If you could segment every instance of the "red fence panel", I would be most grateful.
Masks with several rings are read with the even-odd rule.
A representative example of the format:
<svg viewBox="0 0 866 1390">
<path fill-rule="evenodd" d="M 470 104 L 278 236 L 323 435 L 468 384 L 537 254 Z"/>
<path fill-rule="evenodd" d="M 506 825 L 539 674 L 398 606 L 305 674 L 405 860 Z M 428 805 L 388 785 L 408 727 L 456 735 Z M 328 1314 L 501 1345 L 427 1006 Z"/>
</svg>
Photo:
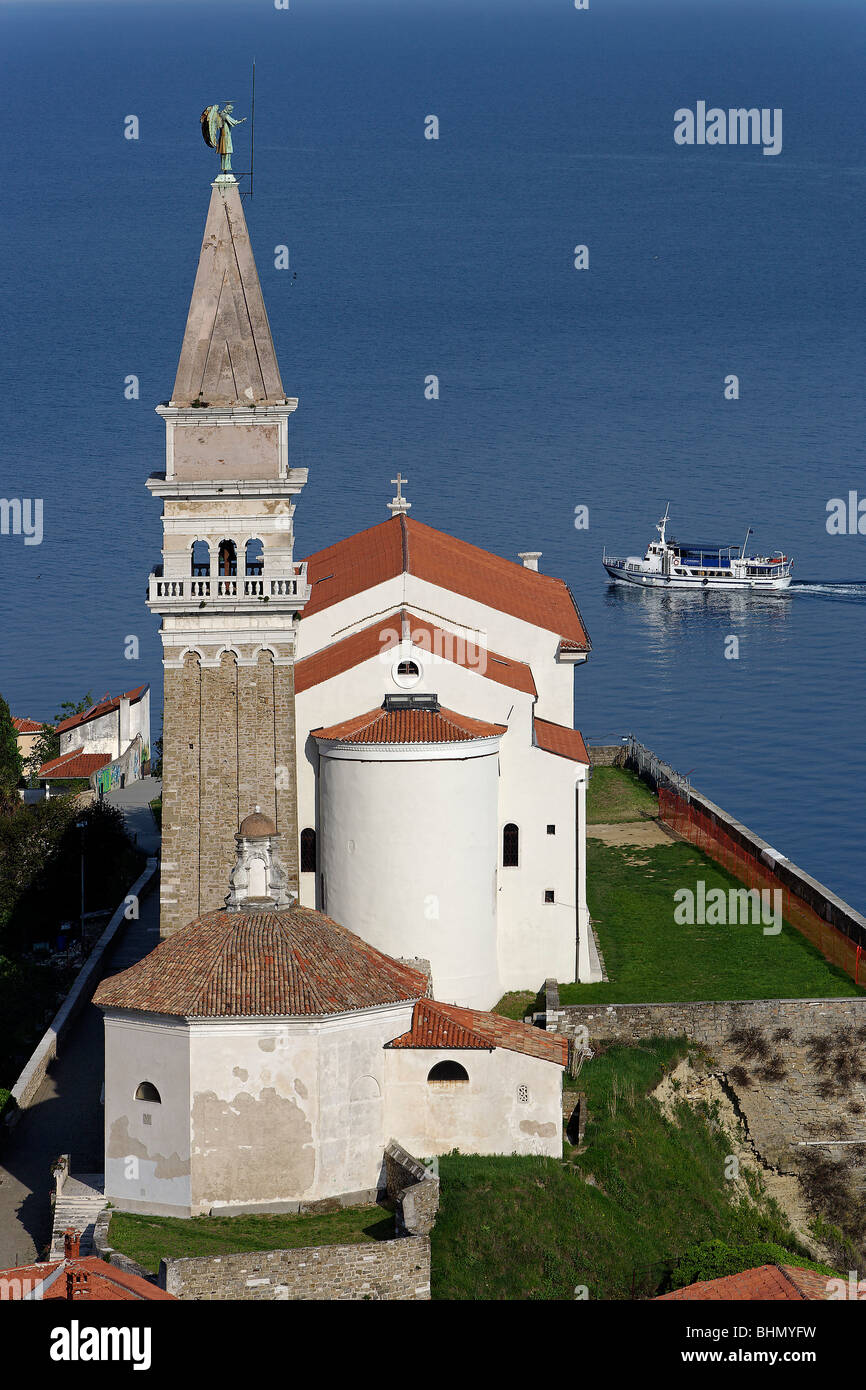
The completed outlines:
<svg viewBox="0 0 866 1390">
<path fill-rule="evenodd" d="M 866 984 L 866 958 L 863 948 L 825 920 L 753 853 L 716 824 L 709 815 L 668 788 L 659 787 L 659 818 L 678 834 L 702 850 L 748 887 L 782 891 L 783 918 L 802 933 L 831 963 L 844 970 L 857 984 Z"/>
</svg>

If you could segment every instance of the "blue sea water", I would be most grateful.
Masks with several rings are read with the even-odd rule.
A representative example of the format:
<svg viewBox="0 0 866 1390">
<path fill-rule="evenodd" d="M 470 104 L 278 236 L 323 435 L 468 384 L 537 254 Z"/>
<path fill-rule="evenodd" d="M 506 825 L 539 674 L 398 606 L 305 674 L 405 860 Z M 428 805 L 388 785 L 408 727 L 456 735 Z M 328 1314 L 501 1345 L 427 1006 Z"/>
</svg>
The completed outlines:
<svg viewBox="0 0 866 1390">
<path fill-rule="evenodd" d="M 144 606 L 147 573 L 160 554 L 160 518 L 143 481 L 163 465 L 163 426 L 152 410 L 172 386 L 215 163 L 197 129 L 203 106 L 230 98 L 248 115 L 251 57 L 257 57 L 255 195 L 245 205 L 285 387 L 301 399 L 292 427 L 293 461 L 311 470 L 295 519 L 299 555 L 385 518 L 396 470 L 408 477 L 413 517 L 507 556 L 538 548 L 543 569 L 569 580 L 593 640 L 593 655 L 575 678 L 577 722 L 591 741 L 635 733 L 721 804 L 862 910 L 864 865 L 866 536 L 827 534 L 827 500 L 866 488 L 863 466 L 864 290 L 862 79 L 866 12 L 855 0 L 595 1 L 579 12 L 565 0 L 293 0 L 286 11 L 255 0 L 0 4 L 4 96 L 3 425 L 0 494 L 44 499 L 44 543 L 0 535 L 3 604 L 0 690 L 17 714 L 50 718 L 64 699 L 162 681 L 157 627 Z M 751 524 L 756 547 L 795 555 L 797 584 L 786 596 L 660 595 L 609 586 L 600 553 L 642 551 L 667 500 L 679 533 L 738 542 Z M 783 151 L 674 145 L 673 111 L 696 103 L 783 108 Z M 249 122 L 236 133 L 236 169 L 247 168 Z M 590 270 L 573 269 L 575 245 L 590 247 Z M 726 374 L 739 375 L 740 400 L 723 399 Z M 290 271 L 274 268 L 274 247 L 290 247 Z M 440 377 L 440 400 L 425 400 L 424 378 Z M 439 140 L 423 138 L 428 114 L 440 118 Z M 124 139 L 126 116 L 139 117 L 139 139 Z M 124 399 L 124 380 L 139 377 L 139 400 Z M 124 658 L 127 636 L 139 637 L 139 660 Z M 729 635 L 740 637 L 739 660 L 724 658 Z M 578 505 L 589 507 L 589 529 L 574 528 Z"/>
</svg>

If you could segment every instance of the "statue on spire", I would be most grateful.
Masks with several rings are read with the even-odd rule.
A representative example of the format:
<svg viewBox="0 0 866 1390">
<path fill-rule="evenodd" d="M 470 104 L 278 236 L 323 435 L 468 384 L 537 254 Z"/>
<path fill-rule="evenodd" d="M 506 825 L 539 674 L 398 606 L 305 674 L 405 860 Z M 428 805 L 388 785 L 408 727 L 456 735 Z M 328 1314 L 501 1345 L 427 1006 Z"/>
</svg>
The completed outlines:
<svg viewBox="0 0 866 1390">
<path fill-rule="evenodd" d="M 221 110 L 218 105 L 211 105 L 204 110 L 201 117 L 201 125 L 203 137 L 208 146 L 217 150 L 221 158 L 221 174 L 231 174 L 231 157 L 233 150 L 231 131 L 234 126 L 245 122 L 246 118 L 236 119 L 232 117 L 233 103 L 227 101 Z"/>
</svg>

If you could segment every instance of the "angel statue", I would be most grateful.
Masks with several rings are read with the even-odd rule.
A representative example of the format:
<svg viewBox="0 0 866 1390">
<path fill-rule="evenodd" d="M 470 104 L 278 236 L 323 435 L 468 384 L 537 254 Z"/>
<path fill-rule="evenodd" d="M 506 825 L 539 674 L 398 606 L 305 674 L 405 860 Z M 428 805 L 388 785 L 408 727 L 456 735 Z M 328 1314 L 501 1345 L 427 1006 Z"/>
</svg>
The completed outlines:
<svg viewBox="0 0 866 1390">
<path fill-rule="evenodd" d="M 233 127 L 244 122 L 246 118 L 239 120 L 232 118 L 233 103 L 227 102 L 221 110 L 216 104 L 207 107 L 200 118 L 203 137 L 208 146 L 217 150 L 221 158 L 221 173 L 231 173 L 231 156 L 233 149 L 231 131 Z"/>
</svg>

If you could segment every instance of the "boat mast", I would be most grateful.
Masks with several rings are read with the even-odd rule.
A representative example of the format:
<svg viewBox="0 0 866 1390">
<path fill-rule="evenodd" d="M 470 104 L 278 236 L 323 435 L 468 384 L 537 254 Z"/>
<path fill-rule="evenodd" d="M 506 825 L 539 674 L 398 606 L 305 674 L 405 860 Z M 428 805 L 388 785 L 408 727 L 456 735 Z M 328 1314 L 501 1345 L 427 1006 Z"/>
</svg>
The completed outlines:
<svg viewBox="0 0 866 1390">
<path fill-rule="evenodd" d="M 753 533 L 751 527 L 747 529 L 746 536 L 744 540 L 742 548 L 740 557 L 741 561 L 745 558 L 745 551 L 749 536 Z"/>
<path fill-rule="evenodd" d="M 668 502 L 666 506 L 666 510 L 664 515 L 657 525 L 657 530 L 660 536 L 662 547 L 666 546 L 666 542 L 665 529 L 669 514 L 670 503 Z"/>
</svg>

